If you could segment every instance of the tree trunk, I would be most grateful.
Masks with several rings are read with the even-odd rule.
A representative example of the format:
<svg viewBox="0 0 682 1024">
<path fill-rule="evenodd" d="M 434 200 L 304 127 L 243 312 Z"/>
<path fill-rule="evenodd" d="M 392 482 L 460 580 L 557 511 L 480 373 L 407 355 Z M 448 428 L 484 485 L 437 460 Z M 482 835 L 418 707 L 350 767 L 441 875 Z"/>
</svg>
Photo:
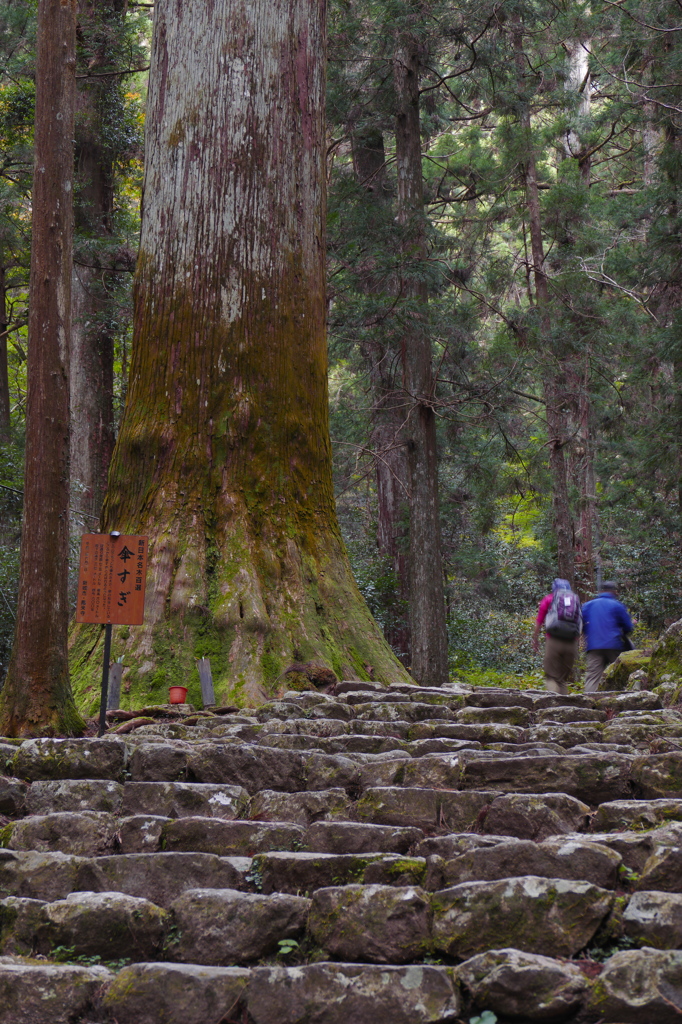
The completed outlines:
<svg viewBox="0 0 682 1024">
<path fill-rule="evenodd" d="M 36 81 L 35 156 L 30 289 L 26 462 L 17 623 L 14 645 L 0 704 L 0 734 L 27 735 L 71 732 L 82 727 L 71 697 L 67 653 L 68 599 L 69 423 L 69 362 L 74 104 L 75 86 L 75 3 L 70 0 L 39 0 Z"/>
<path fill-rule="evenodd" d="M 410 478 L 406 442 L 403 430 L 405 423 L 405 399 L 403 391 L 395 377 L 393 354 L 378 343 L 363 346 L 363 355 L 367 364 L 372 391 L 372 429 L 371 442 L 375 457 L 377 497 L 377 548 L 380 555 L 390 563 L 395 581 L 395 597 L 392 620 L 384 629 L 384 635 L 405 665 L 409 665 L 411 660 L 411 641 L 408 615 L 410 576 L 409 572 L 408 533 L 405 520 L 409 508 Z"/>
<path fill-rule="evenodd" d="M 589 357 L 584 362 L 584 373 L 574 372 L 574 391 L 577 410 L 575 431 L 577 443 L 573 452 L 573 478 L 578 488 L 580 496 L 575 543 L 575 585 L 582 599 L 586 599 L 594 594 L 597 572 L 595 542 L 599 535 L 596 502 L 596 489 L 592 438 L 590 401 L 588 392 L 589 378 Z"/>
<path fill-rule="evenodd" d="M 582 122 L 590 115 L 590 81 L 589 60 L 591 49 L 591 41 L 581 38 L 568 40 L 565 45 L 567 50 L 567 76 L 565 84 L 566 91 L 574 94 L 577 98 L 573 111 L 573 117 L 577 122 L 577 126 L 568 129 L 564 139 L 564 153 L 567 158 L 576 159 L 584 181 L 589 184 L 591 169 L 591 158 L 584 144 L 581 132 Z"/>
<path fill-rule="evenodd" d="M 149 573 L 144 627 L 118 631 L 113 650 L 130 667 L 123 682 L 130 703 L 165 697 L 165 686 L 180 680 L 200 699 L 194 658 L 210 656 L 217 699 L 259 700 L 286 684 L 280 677 L 293 663 L 318 664 L 342 677 L 407 678 L 372 619 L 353 580 L 336 521 L 328 428 L 325 327 L 324 0 L 220 0 L 199 10 L 179 0 L 166 0 L 156 6 L 148 107 L 142 230 L 135 289 L 135 327 L 127 403 L 111 467 L 103 515 L 104 527 L 149 535 Z M 91 655 L 97 636 L 83 628 L 74 636 L 83 690 L 96 674 Z"/>
<path fill-rule="evenodd" d="M 567 397 L 573 419 L 568 431 L 576 442 L 568 452 L 567 459 L 569 475 L 580 496 L 576 519 L 574 543 L 575 585 L 582 598 L 586 599 L 594 594 L 596 573 L 594 538 L 599 535 L 596 499 L 589 386 L 590 382 L 589 332 L 585 331 L 584 321 L 578 313 L 575 322 L 575 332 L 588 352 L 581 362 L 577 356 L 564 366 L 564 373 L 567 384 Z M 591 159 L 583 128 L 591 112 L 589 59 L 592 41 L 582 38 L 568 41 L 566 90 L 573 94 L 573 127 L 567 132 L 564 142 L 564 156 L 576 163 L 585 187 L 589 189 L 591 170 Z M 567 251 L 574 244 L 578 225 L 573 219 L 566 227 L 564 242 Z"/>
<path fill-rule="evenodd" d="M 558 575 L 573 582 L 574 572 L 573 531 L 568 490 L 566 463 L 564 455 L 565 437 L 565 416 L 563 412 L 565 397 L 561 368 L 546 365 L 543 374 L 543 395 L 546 405 L 550 476 L 552 483 L 553 516 L 557 547 Z M 536 302 L 540 317 L 540 346 L 548 344 L 550 336 L 550 297 L 546 272 L 536 164 L 531 125 L 530 107 L 525 97 L 525 60 L 523 48 L 523 32 L 518 20 L 513 37 L 519 95 L 521 99 L 519 119 L 523 135 L 523 152 L 527 155 L 522 166 L 524 176 Z"/>
<path fill-rule="evenodd" d="M 5 267 L 0 265 L 0 442 L 10 440 L 10 401 L 8 371 L 8 345 L 7 341 L 6 286 Z"/>
<path fill-rule="evenodd" d="M 372 430 L 371 443 L 374 451 L 377 497 L 377 547 L 380 555 L 390 563 L 395 583 L 395 601 L 390 622 L 384 625 L 384 635 L 404 664 L 410 665 L 411 649 L 408 615 L 409 601 L 409 571 L 408 544 L 405 514 L 408 508 L 410 490 L 406 443 L 403 434 L 405 415 L 405 399 L 399 380 L 400 366 L 395 354 L 380 340 L 375 337 L 361 346 L 371 386 L 372 400 Z M 365 188 L 375 203 L 386 203 L 383 193 L 386 162 L 383 134 L 377 129 L 351 135 L 354 170 L 358 184 Z M 362 276 L 361 287 L 366 294 L 386 293 L 389 289 L 386 281 L 377 279 L 370 271 Z"/>
<path fill-rule="evenodd" d="M 396 160 L 398 187 L 398 220 L 404 230 L 401 293 L 408 306 L 402 344 L 403 385 L 406 397 L 406 421 L 403 434 L 407 444 L 410 479 L 410 528 L 409 541 L 410 587 L 411 672 L 419 684 L 442 685 L 448 681 L 448 658 L 439 515 L 435 412 L 433 406 L 435 387 L 433 376 L 430 338 L 427 323 L 427 289 L 422 275 L 426 249 L 419 104 L 419 62 L 417 42 L 409 38 L 397 51 L 394 62 L 394 81 L 397 105 L 396 128 Z"/>
<path fill-rule="evenodd" d="M 96 271 L 88 267 L 74 266 L 72 285 L 72 313 L 73 319 L 71 361 L 71 396 L 72 418 L 71 451 L 71 506 L 76 514 L 75 532 L 82 533 L 82 518 L 99 517 L 106 488 L 107 474 L 114 443 L 113 390 L 114 337 L 97 315 L 102 312 L 99 292 L 101 285 Z M 92 525 L 90 521 L 87 532 L 91 532 Z"/>
<path fill-rule="evenodd" d="M 80 78 L 76 101 L 75 162 L 77 187 L 74 213 L 76 236 L 72 291 L 71 406 L 72 414 L 71 455 L 71 507 L 90 517 L 99 517 L 106 489 L 107 475 L 115 440 L 113 397 L 114 332 L 109 325 L 110 297 L 117 276 L 101 266 L 97 247 L 92 241 L 111 239 L 113 228 L 116 148 L 105 120 L 110 98 L 121 89 L 120 79 L 107 73 L 113 64 L 112 45 L 123 30 L 124 3 L 120 0 L 81 0 L 79 8 L 80 67 L 89 77 Z M 82 516 L 73 532 L 82 533 Z M 102 78 L 101 67 L 108 69 Z"/>
</svg>

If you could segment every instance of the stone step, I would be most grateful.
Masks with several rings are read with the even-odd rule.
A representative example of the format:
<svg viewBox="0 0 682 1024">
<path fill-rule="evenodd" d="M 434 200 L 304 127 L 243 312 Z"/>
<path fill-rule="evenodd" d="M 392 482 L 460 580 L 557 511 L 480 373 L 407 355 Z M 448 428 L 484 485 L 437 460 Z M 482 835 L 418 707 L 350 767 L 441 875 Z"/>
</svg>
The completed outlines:
<svg viewBox="0 0 682 1024">
<path fill-rule="evenodd" d="M 409 886 L 424 885 L 427 872 L 427 863 L 425 859 L 395 854 L 342 854 L 302 852 L 291 853 L 275 852 L 253 856 L 250 874 L 257 889 L 265 894 L 276 892 L 308 895 L 316 889 L 353 883 Z"/>
<path fill-rule="evenodd" d="M 471 957 L 455 968 L 420 964 L 397 966 L 328 962 L 297 966 L 276 965 L 247 968 L 152 962 L 132 964 L 115 973 L 106 968 L 30 962 L 14 957 L 0 957 L 0 1024 L 72 1024 L 73 1020 L 147 1024 L 205 1024 L 209 1021 L 247 1019 L 254 1024 L 368 1024 L 452 1024 L 488 1009 L 501 1017 L 510 1013 L 515 1020 L 634 1022 L 641 1024 L 677 1024 L 682 997 L 682 952 L 651 949 L 621 951 L 605 960 L 596 978 L 577 963 L 511 949 L 498 949 Z"/>
<path fill-rule="evenodd" d="M 385 786 L 368 788 L 357 801 L 350 801 L 341 790 L 339 798 L 327 797 L 334 810 L 325 812 L 323 802 L 305 808 L 303 794 L 268 793 L 253 800 L 249 807 L 254 816 L 247 819 L 210 818 L 199 814 L 170 819 L 161 815 L 136 815 L 120 818 L 106 812 L 87 811 L 32 815 L 8 823 L 1 833 L 5 849 L 54 851 L 88 857 L 116 853 L 126 854 L 152 852 L 159 850 L 193 850 L 221 855 L 248 855 L 268 849 L 316 848 L 324 836 L 337 835 L 335 842 L 352 841 L 363 830 L 364 842 L 378 840 L 383 847 L 386 837 L 377 826 L 396 826 L 403 829 L 427 831 L 475 831 L 538 840 L 557 834 L 587 830 L 591 808 L 574 798 L 562 793 L 526 794 L 503 794 L 500 790 L 464 791 L 418 787 Z M 398 832 L 395 841 L 404 844 Z M 319 791 L 325 796 L 336 791 Z"/>
<path fill-rule="evenodd" d="M 113 891 L 147 899 L 165 909 L 183 891 L 189 888 L 235 888 L 246 890 L 254 888 L 250 877 L 252 858 L 224 857 L 203 853 L 164 852 L 153 854 L 132 854 L 88 858 L 57 853 L 17 852 L 2 850 L 0 854 L 0 898 L 11 896 L 50 902 L 65 899 L 69 894 L 82 890 L 98 892 Z"/>
<path fill-rule="evenodd" d="M 54 949 L 66 948 L 77 957 L 99 957 L 105 961 L 127 958 L 136 962 L 162 958 L 177 962 L 224 966 L 253 964 L 277 951 L 287 938 L 320 949 L 332 959 L 402 965 L 438 953 L 461 960 L 488 950 L 495 942 L 528 952 L 571 957 L 587 946 L 613 907 L 613 893 L 589 882 L 524 875 L 498 880 L 465 882 L 430 893 L 416 884 L 350 882 L 311 889 L 309 896 L 274 890 L 268 894 L 210 887 L 184 890 L 165 910 L 147 899 L 113 891 L 75 891 L 64 899 L 45 903 L 30 898 L 8 897 L 0 902 L 4 953 L 49 955 Z M 624 911 L 625 926 L 639 939 L 656 939 L 659 945 L 676 948 L 682 930 L 682 895 L 638 892 L 631 897 Z"/>
<path fill-rule="evenodd" d="M 506 1020 L 563 1020 L 569 1024 L 667 1023 L 682 969 L 682 778 L 682 716 L 648 692 L 571 695 L 460 686 L 439 689 L 347 683 L 332 694 L 298 692 L 241 713 L 170 716 L 174 709 L 144 709 L 150 722 L 98 740 L 0 741 L 7 772 L 0 782 L 0 970 L 0 1024 L 41 1024 L 41 1020 L 80 1024 L 235 1021 L 263 1024 L 465 1021 L 486 1009 Z M 55 949 L 62 956 L 101 959 L 103 968 L 55 963 Z M 639 947 L 608 956 L 617 941 Z M 48 959 L 39 963 L 19 956 L 38 953 Z M 39 1004 L 30 985 L 44 987 Z M 605 966 L 589 958 L 598 949 Z"/>
</svg>

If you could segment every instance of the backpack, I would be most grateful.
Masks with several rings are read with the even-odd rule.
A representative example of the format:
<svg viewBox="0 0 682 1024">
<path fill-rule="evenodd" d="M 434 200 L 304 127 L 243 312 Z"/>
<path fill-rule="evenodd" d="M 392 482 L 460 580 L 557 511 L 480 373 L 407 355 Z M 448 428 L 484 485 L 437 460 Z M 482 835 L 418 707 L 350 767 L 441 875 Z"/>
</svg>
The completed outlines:
<svg viewBox="0 0 682 1024">
<path fill-rule="evenodd" d="M 549 636 L 570 640 L 580 635 L 582 628 L 582 621 L 581 604 L 577 595 L 571 589 L 559 589 L 554 592 L 552 602 L 545 619 L 545 629 Z"/>
</svg>

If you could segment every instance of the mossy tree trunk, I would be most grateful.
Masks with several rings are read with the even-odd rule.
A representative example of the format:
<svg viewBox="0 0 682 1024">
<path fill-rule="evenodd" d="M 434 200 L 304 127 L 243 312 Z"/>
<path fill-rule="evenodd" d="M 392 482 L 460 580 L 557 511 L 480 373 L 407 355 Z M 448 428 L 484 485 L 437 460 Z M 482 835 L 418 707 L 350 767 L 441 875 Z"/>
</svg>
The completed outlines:
<svg viewBox="0 0 682 1024">
<path fill-rule="evenodd" d="M 70 690 L 67 650 L 68 608 L 69 439 L 69 379 L 70 283 L 73 225 L 72 221 L 73 143 L 75 84 L 75 0 L 40 0 L 38 10 L 35 141 L 29 323 L 26 460 L 17 625 L 7 677 L 0 698 L 0 735 L 34 735 L 75 732 L 82 728 Z"/>
<path fill-rule="evenodd" d="M 348 678 L 406 679 L 357 590 L 338 530 L 332 486 L 327 400 L 325 320 L 324 61 L 324 0 L 221 0 L 198 8 L 180 0 L 163 0 L 156 6 L 148 107 L 142 231 L 135 290 L 135 328 L 127 404 L 111 467 L 103 527 L 150 536 L 146 625 L 115 635 L 114 656 L 124 654 L 128 701 L 166 699 L 167 684 L 190 683 L 190 698 L 199 691 L 194 658 L 210 656 L 218 698 L 263 699 L 292 662 L 317 662 Z M 95 678 L 92 630 L 75 633 L 76 667 L 83 688 Z"/>
</svg>

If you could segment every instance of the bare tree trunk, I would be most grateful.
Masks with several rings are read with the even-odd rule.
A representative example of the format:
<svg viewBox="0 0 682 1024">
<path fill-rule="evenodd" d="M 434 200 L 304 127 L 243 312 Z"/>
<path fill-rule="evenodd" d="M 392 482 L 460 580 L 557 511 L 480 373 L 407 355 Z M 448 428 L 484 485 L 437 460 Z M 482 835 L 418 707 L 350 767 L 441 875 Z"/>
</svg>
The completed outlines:
<svg viewBox="0 0 682 1024">
<path fill-rule="evenodd" d="M 409 271 L 409 260 L 422 261 L 426 256 L 419 100 L 419 59 L 416 41 L 408 38 L 399 47 L 394 58 L 394 84 L 397 102 L 396 133 L 396 159 L 398 186 L 398 219 L 405 232 L 403 250 L 404 266 L 400 291 L 409 304 L 402 341 L 403 384 L 407 401 L 404 434 L 407 444 L 410 475 L 410 530 L 409 541 L 410 587 L 411 672 L 419 684 L 442 685 L 448 681 L 448 656 L 440 533 L 436 439 L 436 420 L 433 404 L 435 395 L 430 338 L 427 326 L 427 290 L 421 273 Z"/>
<path fill-rule="evenodd" d="M 407 443 L 404 435 L 405 413 L 405 396 L 396 379 L 393 353 L 376 344 L 364 355 L 368 364 L 373 396 L 372 425 L 372 446 L 375 452 L 377 499 L 377 547 L 380 554 L 390 562 L 396 583 L 395 617 L 384 630 L 384 635 L 404 663 L 409 665 L 411 657 L 411 641 L 408 614 L 410 585 L 407 519 L 410 493 L 410 474 L 407 455 Z"/>
<path fill-rule="evenodd" d="M 371 443 L 374 450 L 377 494 L 377 547 L 380 555 L 389 561 L 396 583 L 394 615 L 390 623 L 384 626 L 384 635 L 405 665 L 410 665 L 411 646 L 408 615 L 409 587 L 408 533 L 405 522 L 410 490 L 406 443 L 403 434 L 405 415 L 405 398 L 400 382 L 400 360 L 396 354 L 375 338 L 361 346 L 372 390 L 372 432 Z M 369 192 L 378 205 L 386 201 L 383 195 L 386 160 L 382 133 L 377 129 L 352 135 L 353 161 L 357 182 Z M 390 291 L 390 284 L 384 280 L 378 281 L 371 271 L 363 275 L 361 286 L 367 294 Z"/>
<path fill-rule="evenodd" d="M 74 707 L 69 680 L 67 652 L 68 603 L 69 439 L 69 360 L 74 106 L 75 84 L 75 3 L 70 0 L 39 0 L 36 82 L 35 157 L 30 292 L 26 460 L 24 507 L 16 636 L 0 704 L 0 732 L 11 736 L 70 732 L 82 727 Z"/>
<path fill-rule="evenodd" d="M 97 316 L 101 311 L 101 300 L 98 295 L 100 287 L 97 272 L 88 267 L 74 266 L 72 286 L 73 303 L 71 394 L 72 418 L 71 457 L 71 507 L 76 512 L 80 511 L 90 518 L 99 516 L 106 489 L 107 474 L 114 443 L 113 384 L 114 336 Z M 75 526 L 78 533 L 84 532 L 77 522 Z"/>
<path fill-rule="evenodd" d="M 546 365 L 543 375 L 543 395 L 546 405 L 550 475 L 552 483 L 552 496 L 559 575 L 573 582 L 574 572 L 573 532 L 564 449 L 566 442 L 565 418 L 563 407 L 566 395 L 561 368 Z M 546 272 L 536 164 L 531 125 L 530 109 L 527 102 L 522 102 L 520 113 L 520 123 L 524 137 L 526 158 L 523 165 L 536 302 L 540 313 L 541 343 L 550 340 L 550 297 Z M 518 21 L 513 36 L 520 97 L 525 93 L 524 72 L 523 30 Z"/>
<path fill-rule="evenodd" d="M 564 150 L 566 158 L 577 159 L 582 178 L 589 184 L 591 170 L 591 162 L 589 151 L 585 148 L 580 130 L 581 120 L 587 118 L 590 112 L 590 81 L 589 60 L 591 49 L 591 42 L 583 37 L 566 41 L 568 64 L 568 72 L 565 84 L 566 89 L 578 98 L 573 112 L 578 121 L 578 125 L 567 132 L 564 141 Z"/>
<path fill-rule="evenodd" d="M 0 442 L 9 440 L 10 434 L 10 401 L 8 371 L 7 317 L 6 310 L 6 271 L 4 266 L 0 266 Z"/>
<path fill-rule="evenodd" d="M 658 173 L 658 159 L 663 143 L 663 133 L 660 127 L 656 122 L 656 105 L 646 97 L 642 103 L 643 108 L 644 126 L 642 132 L 642 138 L 644 151 L 643 184 L 648 187 L 656 181 Z M 655 65 L 654 57 L 650 53 L 643 77 L 645 90 L 655 84 Z"/>
<path fill-rule="evenodd" d="M 119 88 L 117 78 L 98 77 L 98 68 L 110 62 L 111 40 L 120 31 L 124 6 L 121 0 L 81 0 L 79 7 L 80 38 L 87 49 L 87 73 L 93 77 L 80 80 L 76 101 L 75 160 L 77 186 L 75 209 L 76 248 L 72 282 L 71 408 L 72 420 L 71 445 L 71 507 L 90 516 L 99 516 L 106 488 L 107 475 L 114 444 L 113 380 L 114 334 L 108 324 L 109 293 L 115 276 L 100 266 L 96 248 L 86 243 L 93 239 L 111 238 L 114 201 L 114 149 L 106 140 L 108 127 L 102 120 L 107 94 Z M 77 522 L 75 532 L 82 533 L 81 524 Z M 79 248 L 79 235 L 87 241 Z"/>
<path fill-rule="evenodd" d="M 105 528 L 148 534 L 150 551 L 145 625 L 115 637 L 113 654 L 126 654 L 128 701 L 148 700 L 152 689 L 179 680 L 200 692 L 194 658 L 209 655 L 218 698 L 258 700 L 287 685 L 281 674 L 293 663 L 316 663 L 342 677 L 407 678 L 375 624 L 354 583 L 336 520 L 331 471 L 325 341 L 324 0 L 220 0 L 199 9 L 180 0 L 162 0 L 156 7 L 148 108 L 142 230 L 135 289 L 135 327 L 127 404 L 111 466 L 103 515 Z M 95 675 L 91 654 L 98 634 L 84 628 L 74 634 L 83 691 Z"/>
<path fill-rule="evenodd" d="M 580 496 L 575 539 L 575 579 L 576 587 L 582 598 L 586 599 L 594 594 L 597 571 L 595 551 L 595 540 L 599 535 L 596 502 L 596 493 L 592 439 L 590 399 L 588 391 L 589 379 L 589 357 L 584 359 L 584 371 L 582 375 L 578 372 L 574 372 L 572 390 L 575 396 L 576 412 L 576 442 L 572 452 L 573 478 L 578 488 Z"/>
<path fill-rule="evenodd" d="M 595 588 L 596 567 L 594 548 L 594 537 L 599 535 L 596 498 L 589 390 L 590 382 L 590 361 L 589 352 L 581 362 L 575 357 L 564 370 L 567 387 L 567 405 L 570 409 L 573 421 L 570 425 L 570 432 L 576 441 L 567 454 L 569 476 L 580 494 L 575 528 L 574 551 L 576 588 L 584 599 L 593 595 Z M 591 50 L 591 40 L 580 38 L 567 41 L 568 72 L 565 87 L 574 97 L 574 127 L 565 135 L 564 156 L 576 162 L 585 187 L 589 187 L 591 172 L 591 157 L 582 129 L 591 109 L 589 57 Z M 588 348 L 590 343 L 586 338 L 582 320 L 577 317 L 576 334 Z M 565 243 L 568 247 L 574 243 L 576 224 L 571 224 L 566 230 Z"/>
</svg>

